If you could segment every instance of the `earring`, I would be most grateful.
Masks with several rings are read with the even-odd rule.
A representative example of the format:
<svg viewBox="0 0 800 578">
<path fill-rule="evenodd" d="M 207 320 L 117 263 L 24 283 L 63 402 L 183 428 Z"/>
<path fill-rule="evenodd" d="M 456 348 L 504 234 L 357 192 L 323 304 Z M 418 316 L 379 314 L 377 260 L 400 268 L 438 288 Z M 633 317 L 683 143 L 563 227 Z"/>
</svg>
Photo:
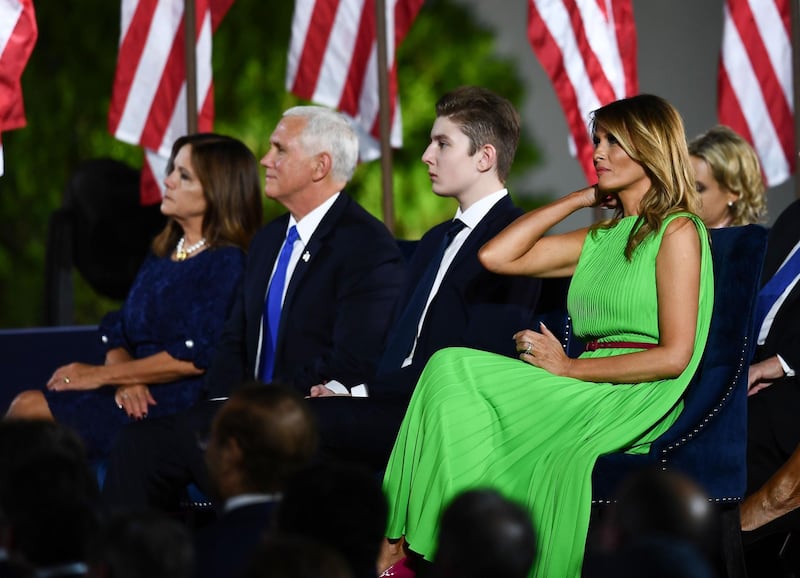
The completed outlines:
<svg viewBox="0 0 800 578">
<path fill-rule="evenodd" d="M 730 209 L 731 208 L 734 206 L 734 202 L 732 201 L 728 201 L 727 205 Z"/>
</svg>

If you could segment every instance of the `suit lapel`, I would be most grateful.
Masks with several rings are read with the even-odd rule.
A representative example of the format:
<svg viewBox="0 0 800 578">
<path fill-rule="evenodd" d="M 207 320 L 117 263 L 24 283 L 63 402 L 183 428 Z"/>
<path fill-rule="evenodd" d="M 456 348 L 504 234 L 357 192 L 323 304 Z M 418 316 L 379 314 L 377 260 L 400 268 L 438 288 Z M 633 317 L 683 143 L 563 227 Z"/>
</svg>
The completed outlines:
<svg viewBox="0 0 800 578">
<path fill-rule="evenodd" d="M 465 242 L 459 250 L 445 275 L 442 282 L 446 279 L 463 264 L 473 262 L 473 258 L 477 253 L 479 248 L 497 233 L 497 228 L 493 225 L 495 221 L 503 216 L 509 211 L 514 209 L 513 202 L 508 194 L 498 201 L 480 221 L 473 231 L 471 231 Z"/>
<path fill-rule="evenodd" d="M 278 341 L 279 347 L 282 343 L 286 327 L 286 321 L 288 313 L 292 308 L 295 297 L 305 275 L 316 259 L 324 257 L 327 238 L 334 229 L 342 214 L 349 205 L 351 201 L 345 193 L 341 193 L 322 219 L 306 245 L 296 265 L 289 283 L 281 311 L 281 321 L 279 326 Z"/>
</svg>

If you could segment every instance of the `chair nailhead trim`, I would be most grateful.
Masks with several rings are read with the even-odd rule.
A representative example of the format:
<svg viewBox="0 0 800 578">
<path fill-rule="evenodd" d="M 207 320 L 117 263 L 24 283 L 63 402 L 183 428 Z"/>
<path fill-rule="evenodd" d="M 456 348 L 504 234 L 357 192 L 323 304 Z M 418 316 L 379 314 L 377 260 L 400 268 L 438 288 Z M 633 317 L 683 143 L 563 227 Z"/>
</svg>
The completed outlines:
<svg viewBox="0 0 800 578">
<path fill-rule="evenodd" d="M 681 438 L 680 442 L 673 443 L 662 450 L 662 453 L 665 457 L 661 463 L 666 463 L 666 454 L 674 449 L 684 444 L 692 438 L 704 428 L 702 427 L 709 422 L 711 417 L 718 414 L 729 398 L 737 383 L 744 365 L 745 355 L 748 349 L 749 336 L 743 336 L 744 345 L 740 355 L 739 364 L 737 371 L 732 382 L 729 386 L 722 401 L 715 407 L 711 411 L 704 419 L 701 425 L 694 429 L 691 435 Z"/>
</svg>

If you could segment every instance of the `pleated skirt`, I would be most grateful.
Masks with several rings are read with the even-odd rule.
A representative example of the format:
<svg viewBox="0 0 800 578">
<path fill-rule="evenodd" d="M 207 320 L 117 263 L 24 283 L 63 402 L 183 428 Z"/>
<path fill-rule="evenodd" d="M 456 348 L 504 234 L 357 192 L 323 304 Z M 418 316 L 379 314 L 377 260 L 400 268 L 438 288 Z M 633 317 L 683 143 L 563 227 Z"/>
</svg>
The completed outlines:
<svg viewBox="0 0 800 578">
<path fill-rule="evenodd" d="M 394 538 L 404 535 L 411 549 L 431 561 L 435 553 L 439 516 L 454 496 L 467 489 L 490 487 L 528 508 L 538 537 L 537 553 L 531 577 L 579 577 L 591 509 L 591 473 L 598 455 L 621 450 L 646 451 L 650 441 L 667 429 L 679 413 L 686 380 L 671 380 L 633 385 L 591 383 L 557 376 L 519 360 L 465 348 L 446 348 L 433 356 L 421 376 L 402 425 L 385 473 L 384 488 L 390 507 L 387 537 Z M 628 349 L 603 349 L 583 355 L 597 357 L 636 351 Z"/>
</svg>

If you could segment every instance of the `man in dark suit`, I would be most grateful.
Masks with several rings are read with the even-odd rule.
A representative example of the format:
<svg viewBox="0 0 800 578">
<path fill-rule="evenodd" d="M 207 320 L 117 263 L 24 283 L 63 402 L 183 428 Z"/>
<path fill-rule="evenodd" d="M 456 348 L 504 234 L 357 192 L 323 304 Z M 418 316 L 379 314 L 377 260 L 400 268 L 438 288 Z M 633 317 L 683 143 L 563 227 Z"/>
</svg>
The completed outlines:
<svg viewBox="0 0 800 578">
<path fill-rule="evenodd" d="M 770 288 L 772 297 L 762 305 L 760 300 L 756 315 L 757 348 L 749 373 L 748 428 L 748 495 L 741 507 L 742 526 L 748 541 L 770 534 L 800 529 L 800 468 L 800 419 L 800 386 L 796 373 L 800 365 L 800 199 L 782 212 L 770 230 L 762 278 L 764 283 L 761 293 Z"/>
<path fill-rule="evenodd" d="M 431 131 L 431 140 L 421 159 L 427 164 L 434 194 L 458 201 L 455 219 L 436 226 L 421 237 L 409 267 L 409 275 L 376 377 L 362 373 L 363 386 L 348 390 L 335 380 L 312 388 L 312 409 L 318 417 L 322 454 L 328 457 L 365 463 L 379 470 L 383 468 L 417 380 L 429 358 L 442 347 L 468 346 L 517 357 L 512 334 L 528 326 L 539 297 L 541 284 L 538 279 L 497 275 L 488 271 L 477 261 L 480 247 L 523 213 L 512 202 L 505 185 L 519 138 L 519 116 L 509 101 L 484 88 L 463 86 L 443 96 L 436 105 L 437 117 Z M 433 284 L 424 284 L 429 274 Z"/>
<path fill-rule="evenodd" d="M 302 396 L 291 388 L 275 385 L 268 388 L 255 382 L 236 390 L 214 418 L 206 456 L 214 497 L 222 507 L 222 514 L 218 519 L 198 531 L 195 541 L 195 578 L 215 578 L 221 576 L 236 576 L 241 574 L 272 523 L 275 511 L 292 477 L 311 460 L 316 448 L 317 433 L 311 412 Z"/>
<path fill-rule="evenodd" d="M 103 493 L 109 504 L 173 508 L 186 484 L 193 481 L 207 491 L 207 474 L 198 440 L 204 440 L 214 414 L 236 384 L 253 377 L 263 382 L 280 381 L 307 393 L 313 384 L 340 376 L 344 379 L 374 371 L 404 277 L 404 265 L 398 246 L 384 225 L 341 192 L 356 167 L 358 146 L 356 135 L 342 115 L 321 107 L 297 107 L 286 111 L 270 137 L 270 149 L 260 163 L 266 168 L 266 196 L 284 206 L 289 212 L 265 226 L 252 241 L 240 292 L 224 329 L 217 352 L 206 377 L 208 399 L 187 412 L 167 418 L 131 424 L 120 433 L 111 454 Z"/>
</svg>

